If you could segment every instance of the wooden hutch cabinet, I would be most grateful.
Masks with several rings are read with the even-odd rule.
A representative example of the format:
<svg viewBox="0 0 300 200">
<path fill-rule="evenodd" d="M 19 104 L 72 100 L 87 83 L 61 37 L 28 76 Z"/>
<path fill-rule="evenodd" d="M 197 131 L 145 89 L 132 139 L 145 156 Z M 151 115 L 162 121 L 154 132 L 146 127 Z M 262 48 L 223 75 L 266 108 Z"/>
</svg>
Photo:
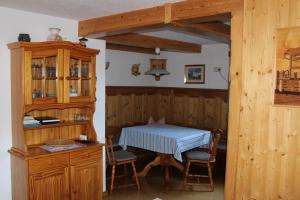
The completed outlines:
<svg viewBox="0 0 300 200">
<path fill-rule="evenodd" d="M 62 41 L 56 42 L 19 42 L 8 44 L 11 54 L 11 76 L 12 110 L 12 147 L 9 151 L 11 155 L 12 183 L 13 200 L 102 200 L 102 144 L 98 144 L 93 122 L 93 118 L 95 110 L 96 72 L 95 74 L 96 57 L 100 50 L 86 48 L 74 43 Z M 54 152 L 49 152 L 40 147 L 48 141 L 58 139 L 77 140 L 81 135 L 86 135 L 90 143 L 75 143 L 78 148 Z M 59 119 L 59 123 L 43 125 L 32 127 L 24 126 L 24 116 L 30 116 L 34 118 L 49 116 Z"/>
</svg>

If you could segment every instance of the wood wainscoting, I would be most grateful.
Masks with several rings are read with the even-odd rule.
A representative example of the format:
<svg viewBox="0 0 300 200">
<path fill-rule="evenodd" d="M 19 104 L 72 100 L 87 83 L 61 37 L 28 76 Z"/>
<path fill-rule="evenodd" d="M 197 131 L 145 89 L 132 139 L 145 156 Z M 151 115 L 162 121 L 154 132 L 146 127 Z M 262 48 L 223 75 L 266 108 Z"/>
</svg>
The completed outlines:
<svg viewBox="0 0 300 200">
<path fill-rule="evenodd" d="M 228 90 L 204 89 L 179 88 L 159 87 L 146 87 L 112 86 L 106 86 L 106 134 L 119 134 L 121 127 L 130 126 L 140 124 L 146 124 L 151 115 L 156 120 L 165 117 L 166 123 L 180 125 L 190 127 L 203 128 L 207 129 L 220 128 L 227 131 L 228 99 Z"/>
</svg>

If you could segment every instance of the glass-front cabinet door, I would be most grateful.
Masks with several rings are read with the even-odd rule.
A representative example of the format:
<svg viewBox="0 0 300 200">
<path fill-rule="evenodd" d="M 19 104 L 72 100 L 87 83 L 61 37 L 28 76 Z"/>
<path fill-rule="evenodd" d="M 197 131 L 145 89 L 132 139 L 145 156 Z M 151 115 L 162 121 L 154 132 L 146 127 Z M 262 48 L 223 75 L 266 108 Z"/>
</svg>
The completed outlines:
<svg viewBox="0 0 300 200">
<path fill-rule="evenodd" d="M 57 96 L 57 61 L 56 56 L 50 56 L 52 57 L 34 58 L 32 60 L 32 97 L 33 99 L 44 98 L 51 98 L 55 99 Z"/>
<path fill-rule="evenodd" d="M 25 79 L 28 84 L 31 84 L 31 92 L 27 94 L 29 100 L 28 104 L 32 104 L 55 103 L 63 103 L 62 93 L 60 88 L 64 86 L 59 81 L 63 76 L 61 68 L 63 68 L 62 62 L 61 57 L 62 59 L 62 51 L 56 51 L 42 52 L 31 52 L 31 55 L 28 63 L 25 64 L 30 65 L 27 68 L 31 76 L 25 76 Z"/>
<path fill-rule="evenodd" d="M 91 71 L 91 62 L 84 61 L 82 62 L 81 71 L 81 90 L 82 96 L 90 96 L 91 94 L 91 79 L 92 79 L 90 71 Z"/>
<path fill-rule="evenodd" d="M 68 85 L 68 93 L 69 97 L 68 99 L 64 98 L 69 102 L 89 102 L 93 101 L 94 91 L 92 91 L 92 84 L 95 84 L 95 74 L 94 69 L 95 65 L 91 56 L 77 55 L 76 52 L 72 54 L 72 51 L 70 54 L 69 65 L 67 71 L 68 77 L 67 75 Z"/>
</svg>

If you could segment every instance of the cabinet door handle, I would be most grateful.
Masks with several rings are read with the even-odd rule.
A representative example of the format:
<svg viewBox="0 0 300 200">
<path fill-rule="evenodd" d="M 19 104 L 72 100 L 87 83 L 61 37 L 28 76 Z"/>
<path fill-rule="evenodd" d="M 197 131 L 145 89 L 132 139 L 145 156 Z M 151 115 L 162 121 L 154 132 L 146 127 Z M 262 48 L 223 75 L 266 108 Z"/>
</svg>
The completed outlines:
<svg viewBox="0 0 300 200">
<path fill-rule="evenodd" d="M 64 77 L 63 76 L 59 76 L 59 80 L 64 80 Z"/>
</svg>

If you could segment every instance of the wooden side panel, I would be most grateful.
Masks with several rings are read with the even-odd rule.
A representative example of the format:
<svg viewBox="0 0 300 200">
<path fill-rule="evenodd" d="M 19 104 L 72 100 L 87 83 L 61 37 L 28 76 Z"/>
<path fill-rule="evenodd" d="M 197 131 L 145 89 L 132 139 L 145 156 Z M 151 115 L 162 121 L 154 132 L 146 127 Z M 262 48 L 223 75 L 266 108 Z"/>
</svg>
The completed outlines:
<svg viewBox="0 0 300 200">
<path fill-rule="evenodd" d="M 227 121 L 228 105 L 226 95 L 225 95 L 219 91 L 205 91 L 192 89 L 178 90 L 174 88 L 166 88 L 128 87 L 124 88 L 114 87 L 107 87 L 106 104 L 106 126 L 110 128 L 116 127 L 119 128 L 126 126 L 140 124 L 146 124 L 151 115 L 156 120 L 164 117 L 167 123 L 193 127 L 213 129 L 214 128 L 221 128 L 225 130 L 227 129 Z"/>
<path fill-rule="evenodd" d="M 27 161 L 24 160 L 16 156 L 12 155 L 11 156 L 11 169 L 12 189 L 12 199 L 15 200 L 26 200 L 28 195 L 28 189 L 27 185 L 28 179 L 28 168 Z"/>
<path fill-rule="evenodd" d="M 143 114 L 144 116 L 143 110 L 144 106 L 143 95 L 133 95 L 133 108 L 132 112 L 134 112 L 133 115 L 133 123 L 139 124 L 137 123 L 143 123 Z"/>
<path fill-rule="evenodd" d="M 31 65 L 32 53 L 31 51 L 24 51 L 24 86 L 25 100 L 25 105 L 29 105 L 32 104 L 32 72 L 31 68 L 32 69 Z M 19 66 L 23 66 L 23 65 L 21 65 Z"/>
<path fill-rule="evenodd" d="M 225 195 L 225 199 L 228 200 L 235 199 L 236 185 L 237 159 L 239 151 L 237 147 L 239 143 L 239 139 L 240 113 L 243 109 L 241 105 L 242 86 L 243 46 L 243 19 L 244 21 L 243 12 L 243 4 L 240 7 L 232 12 L 231 27 L 231 54 L 232 56 L 230 66 L 230 81 L 231 79 L 229 94 L 229 103 L 228 124 L 227 155 L 226 170 Z"/>
<path fill-rule="evenodd" d="M 173 123 L 176 124 L 183 125 L 184 123 L 184 96 L 174 96 L 174 100 L 173 115 L 173 121 L 174 119 Z"/>
<path fill-rule="evenodd" d="M 70 76 L 69 75 L 70 58 L 70 50 L 64 50 L 64 60 L 63 58 L 64 64 L 63 63 L 64 69 L 64 77 L 63 92 L 64 90 L 63 95 L 64 104 L 65 103 L 69 103 L 70 101 L 69 93 L 70 91 L 69 81 L 66 77 Z"/>
<path fill-rule="evenodd" d="M 23 131 L 23 118 L 24 114 L 23 111 L 23 107 L 25 99 L 25 89 L 24 84 L 25 80 L 24 61 L 23 49 L 15 49 L 11 51 L 11 107 L 12 113 L 11 117 L 12 121 L 12 145 L 15 147 L 19 148 L 21 150 L 26 151 L 24 136 Z"/>
<path fill-rule="evenodd" d="M 91 89 L 90 93 L 91 91 L 90 97 L 91 95 L 91 100 L 93 103 L 96 99 L 96 56 L 92 56 L 91 59 L 91 75 L 92 73 L 91 82 Z"/>
<path fill-rule="evenodd" d="M 64 99 L 64 82 L 63 78 L 64 74 L 64 54 L 63 49 L 59 49 L 58 51 L 57 58 L 58 74 L 57 91 L 57 102 L 59 103 L 63 103 Z"/>
<path fill-rule="evenodd" d="M 241 80 L 231 73 L 232 84 L 236 84 L 242 88 L 236 87 L 239 95 L 231 95 L 231 103 L 240 99 L 241 101 L 239 120 L 239 127 L 233 124 L 238 115 L 238 110 L 235 109 L 236 113 L 230 116 L 229 125 L 230 128 L 237 128 L 237 130 L 229 129 L 233 132 L 229 134 L 229 156 L 233 163 L 227 166 L 228 177 L 234 175 L 234 171 L 228 167 L 233 166 L 236 171 L 235 189 L 227 199 L 255 199 L 259 200 L 272 199 L 300 199 L 299 183 L 300 177 L 299 169 L 300 151 L 300 135 L 299 126 L 300 108 L 295 106 L 275 106 L 273 103 L 273 93 L 275 86 L 275 77 L 276 33 L 278 28 L 284 28 L 298 26 L 300 25 L 298 17 L 299 9 L 295 0 L 270 0 L 260 1 L 244 0 L 244 9 L 242 26 L 243 40 L 240 41 L 239 51 L 242 51 L 242 56 L 236 52 L 232 54 L 235 65 L 240 64 L 237 57 L 241 56 L 243 62 L 241 74 Z M 230 184 L 234 183 L 230 177 L 226 188 L 230 188 Z M 230 146 L 233 144 L 239 144 L 236 146 Z M 231 108 L 236 105 L 230 104 Z"/>
<path fill-rule="evenodd" d="M 121 124 L 133 124 L 133 105 L 134 101 L 133 100 L 134 98 L 130 95 L 126 95 L 121 98 L 121 107 L 120 105 L 121 111 Z"/>
</svg>

